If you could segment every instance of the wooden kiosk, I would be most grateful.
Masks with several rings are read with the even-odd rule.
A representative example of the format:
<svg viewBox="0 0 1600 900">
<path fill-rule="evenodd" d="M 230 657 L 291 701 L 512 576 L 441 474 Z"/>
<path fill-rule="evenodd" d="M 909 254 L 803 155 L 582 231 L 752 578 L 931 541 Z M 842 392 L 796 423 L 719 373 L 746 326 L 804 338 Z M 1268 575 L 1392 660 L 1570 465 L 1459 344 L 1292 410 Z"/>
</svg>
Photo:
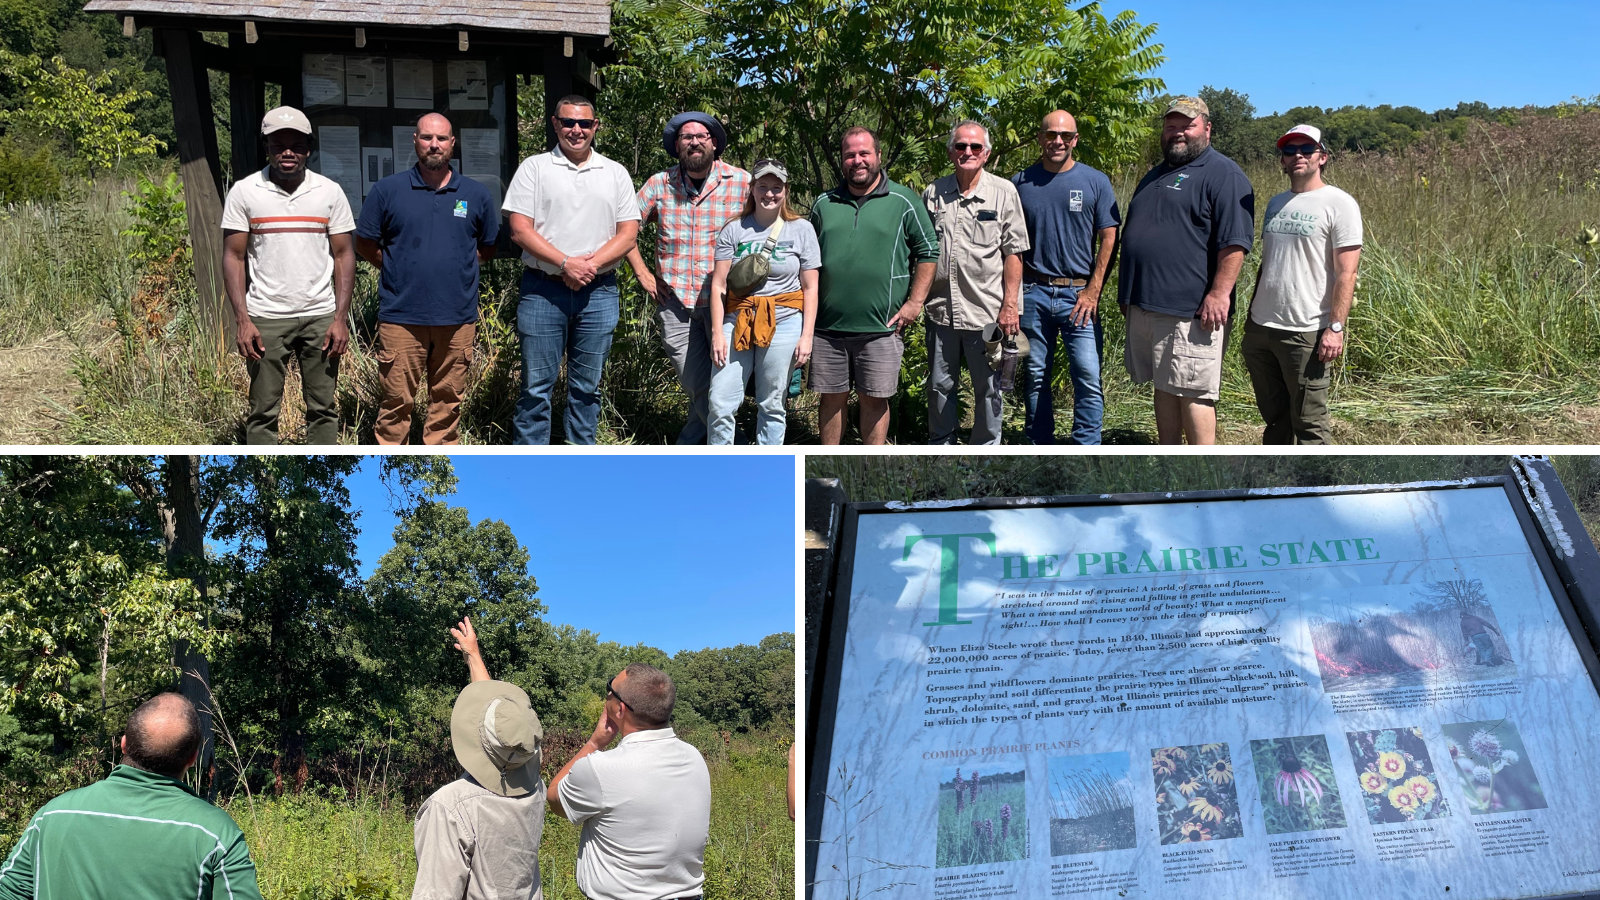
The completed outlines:
<svg viewBox="0 0 1600 900">
<path fill-rule="evenodd" d="M 376 180 L 413 164 L 409 133 L 419 117 L 433 110 L 448 114 L 458 130 L 457 172 L 484 184 L 500 199 L 518 164 L 517 75 L 543 76 L 546 118 L 559 97 L 573 92 L 594 98 L 600 86 L 599 65 L 611 59 L 609 0 L 506 0 L 492 5 L 449 1 L 435 5 L 369 0 L 89 0 L 85 11 L 115 13 L 130 38 L 140 28 L 153 28 L 156 52 L 166 60 L 201 315 L 223 349 L 231 346 L 233 329 L 221 277 L 221 210 L 226 184 L 266 165 L 259 131 L 268 83 L 279 86 L 283 104 L 302 109 L 311 120 L 317 138 L 309 167 L 340 183 L 358 216 L 362 199 Z M 209 69 L 228 73 L 232 171 L 224 178 L 209 98 Z M 203 39 L 201 32 L 227 33 L 227 48 Z"/>
</svg>

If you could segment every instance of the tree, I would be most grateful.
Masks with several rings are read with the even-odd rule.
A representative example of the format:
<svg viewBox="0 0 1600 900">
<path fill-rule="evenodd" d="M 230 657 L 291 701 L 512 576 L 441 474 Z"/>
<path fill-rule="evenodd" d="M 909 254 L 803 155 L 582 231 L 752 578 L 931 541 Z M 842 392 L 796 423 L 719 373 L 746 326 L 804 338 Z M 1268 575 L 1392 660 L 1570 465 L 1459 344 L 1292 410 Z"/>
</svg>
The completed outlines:
<svg viewBox="0 0 1600 900">
<path fill-rule="evenodd" d="M 669 670 L 678 684 L 680 702 L 686 702 L 701 716 L 722 728 L 742 730 L 775 722 L 792 721 L 794 700 L 794 634 L 786 633 L 766 637 L 757 645 L 742 644 L 732 647 L 680 652 L 674 656 Z"/>
<path fill-rule="evenodd" d="M 163 142 L 138 130 L 131 106 L 152 98 L 148 92 L 137 89 L 114 90 L 111 73 L 92 73 L 70 66 L 59 56 L 46 60 L 0 50 L 0 72 L 21 86 L 21 102 L 16 110 L 0 111 L 0 123 L 11 129 L 59 143 L 85 169 L 92 172 L 118 167 L 124 160 L 155 156 L 166 147 Z"/>
</svg>

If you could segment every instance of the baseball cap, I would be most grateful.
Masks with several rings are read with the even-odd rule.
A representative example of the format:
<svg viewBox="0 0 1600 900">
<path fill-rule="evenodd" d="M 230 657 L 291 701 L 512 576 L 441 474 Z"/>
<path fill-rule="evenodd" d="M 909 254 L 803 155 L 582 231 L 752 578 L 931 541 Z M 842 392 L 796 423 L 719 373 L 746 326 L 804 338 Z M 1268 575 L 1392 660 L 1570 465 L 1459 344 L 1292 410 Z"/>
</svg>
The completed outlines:
<svg viewBox="0 0 1600 900">
<path fill-rule="evenodd" d="M 1323 148 L 1322 134 L 1319 128 L 1310 125 L 1300 124 L 1292 128 L 1277 140 L 1276 146 L 1281 149 L 1293 136 L 1303 136 L 1308 137 L 1317 144 L 1319 148 Z"/>
<path fill-rule="evenodd" d="M 757 160 L 751 175 L 752 182 L 764 175 L 769 174 L 773 175 L 786 184 L 789 176 L 786 167 L 779 161 L 772 159 Z"/>
<path fill-rule="evenodd" d="M 264 117 L 262 122 L 261 133 L 265 135 L 284 129 L 292 129 L 308 135 L 312 134 L 312 126 L 305 114 L 299 110 L 291 107 L 283 106 L 269 111 Z"/>
<path fill-rule="evenodd" d="M 1199 97 L 1185 96 L 1176 98 L 1170 101 L 1164 114 L 1179 113 L 1190 118 L 1209 117 L 1209 109 L 1207 104 Z"/>
</svg>

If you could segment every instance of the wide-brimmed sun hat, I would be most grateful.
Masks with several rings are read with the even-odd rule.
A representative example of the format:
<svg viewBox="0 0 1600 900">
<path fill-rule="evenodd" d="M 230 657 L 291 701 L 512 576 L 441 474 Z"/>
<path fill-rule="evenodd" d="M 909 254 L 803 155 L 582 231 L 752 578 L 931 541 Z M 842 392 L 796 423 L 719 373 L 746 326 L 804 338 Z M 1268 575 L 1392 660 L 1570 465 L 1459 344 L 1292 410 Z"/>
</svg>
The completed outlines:
<svg viewBox="0 0 1600 900">
<path fill-rule="evenodd" d="M 675 116 L 666 123 L 663 133 L 663 147 L 667 154 L 675 159 L 679 158 L 676 143 L 679 131 L 684 124 L 695 122 L 705 126 L 711 135 L 715 149 L 714 156 L 719 159 L 727 144 L 727 136 L 723 125 L 714 117 L 707 113 L 696 111 L 689 111 Z"/>
<path fill-rule="evenodd" d="M 540 788 L 542 726 L 523 689 L 507 682 L 490 680 L 470 683 L 459 695 L 452 711 L 451 734 L 454 753 L 459 763 L 480 785 L 501 796 L 521 797 Z"/>
</svg>

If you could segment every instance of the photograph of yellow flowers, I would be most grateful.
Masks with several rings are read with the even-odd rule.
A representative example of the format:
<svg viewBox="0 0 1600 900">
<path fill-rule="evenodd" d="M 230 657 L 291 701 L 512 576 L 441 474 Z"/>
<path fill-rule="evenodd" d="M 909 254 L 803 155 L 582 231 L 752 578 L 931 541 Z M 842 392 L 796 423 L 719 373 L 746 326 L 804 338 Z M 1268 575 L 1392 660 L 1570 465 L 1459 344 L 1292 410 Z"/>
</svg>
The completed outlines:
<svg viewBox="0 0 1600 900">
<path fill-rule="evenodd" d="M 1161 844 L 1229 839 L 1241 836 L 1242 828 L 1230 754 L 1227 743 L 1210 743 L 1201 745 L 1164 747 L 1152 750 L 1152 764 Z"/>
<path fill-rule="evenodd" d="M 1129 759 L 1126 752 L 1055 757 L 1048 760 L 1049 792 L 1051 800 L 1050 838 L 1051 856 L 1057 856 L 1135 848 L 1137 841 L 1133 803 L 1133 789 L 1129 774 Z"/>
<path fill-rule="evenodd" d="M 1467 800 L 1468 812 L 1474 815 L 1547 808 L 1547 804 L 1519 734 L 1512 722 L 1502 719 L 1494 721 L 1469 722 L 1442 726 L 1451 759 Z"/>
<path fill-rule="evenodd" d="M 943 770 L 939 791 L 939 831 L 936 854 L 936 867 L 943 868 L 1020 860 L 1028 856 L 1027 819 L 1025 808 L 1025 769 L 1002 771 L 971 769 L 965 778 L 960 767 Z"/>
<path fill-rule="evenodd" d="M 1448 805 L 1440 790 L 1437 776 L 1419 727 L 1353 732 L 1347 735 L 1369 821 L 1376 825 L 1442 818 L 1451 814 Z"/>
<path fill-rule="evenodd" d="M 1273 835 L 1296 832 L 1340 828 L 1347 824 L 1326 740 L 1322 734 L 1251 741 L 1252 761 L 1258 783 L 1266 832 Z"/>
</svg>

